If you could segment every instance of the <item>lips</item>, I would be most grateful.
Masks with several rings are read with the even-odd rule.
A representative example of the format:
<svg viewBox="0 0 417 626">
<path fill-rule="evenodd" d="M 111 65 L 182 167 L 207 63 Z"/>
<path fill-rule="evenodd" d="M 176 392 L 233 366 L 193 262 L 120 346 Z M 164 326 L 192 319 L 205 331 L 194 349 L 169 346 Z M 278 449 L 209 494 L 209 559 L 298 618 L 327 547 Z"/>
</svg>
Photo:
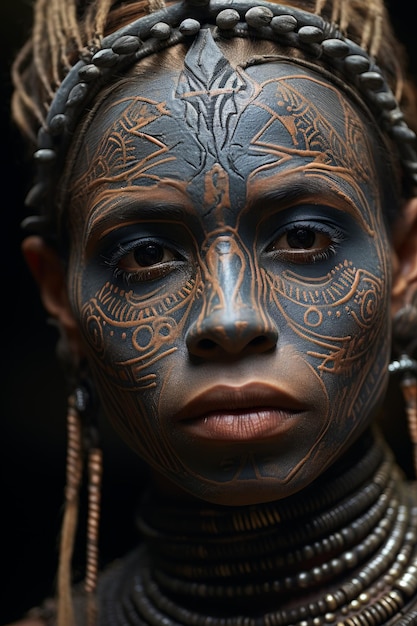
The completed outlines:
<svg viewBox="0 0 417 626">
<path fill-rule="evenodd" d="M 210 388 L 194 397 L 179 411 L 174 416 L 174 420 L 191 435 L 208 439 L 224 440 L 229 441 L 233 440 L 240 441 L 265 439 L 281 434 L 293 426 L 297 417 L 306 410 L 306 406 L 301 403 L 288 393 L 274 386 L 263 383 L 251 383 L 237 387 L 221 385 Z"/>
</svg>

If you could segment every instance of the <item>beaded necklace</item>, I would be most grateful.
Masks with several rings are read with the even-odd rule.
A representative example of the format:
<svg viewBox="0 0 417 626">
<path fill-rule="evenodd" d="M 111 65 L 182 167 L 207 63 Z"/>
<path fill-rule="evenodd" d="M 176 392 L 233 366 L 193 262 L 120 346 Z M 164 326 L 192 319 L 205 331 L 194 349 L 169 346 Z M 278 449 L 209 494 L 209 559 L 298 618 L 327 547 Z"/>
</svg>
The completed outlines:
<svg viewBox="0 0 417 626">
<path fill-rule="evenodd" d="M 370 439 L 368 433 L 359 444 L 349 466 L 339 462 L 308 489 L 283 501 L 249 507 L 219 507 L 203 503 L 182 507 L 166 504 L 151 496 L 142 505 L 138 524 L 145 541 L 141 547 L 104 574 L 99 586 L 100 626 L 135 625 L 174 626 L 375 626 L 394 623 L 400 626 L 417 623 L 417 606 L 411 611 L 408 605 L 417 601 L 417 502 L 414 485 L 405 483 L 395 465 L 391 454 L 379 439 Z"/>
</svg>

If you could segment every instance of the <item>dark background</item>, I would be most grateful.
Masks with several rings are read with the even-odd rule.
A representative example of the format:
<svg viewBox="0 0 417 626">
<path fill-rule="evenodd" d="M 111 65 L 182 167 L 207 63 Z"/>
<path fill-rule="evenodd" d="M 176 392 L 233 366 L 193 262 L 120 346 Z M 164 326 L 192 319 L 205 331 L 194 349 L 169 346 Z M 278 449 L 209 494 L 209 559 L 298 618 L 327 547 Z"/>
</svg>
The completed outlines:
<svg viewBox="0 0 417 626">
<path fill-rule="evenodd" d="M 24 612 L 50 594 L 53 588 L 57 557 L 57 548 L 65 475 L 65 438 L 66 393 L 63 377 L 55 355 L 56 330 L 47 323 L 35 286 L 21 256 L 19 245 L 21 237 L 19 223 L 22 218 L 24 197 L 30 185 L 29 171 L 20 137 L 10 122 L 9 103 L 11 88 L 9 73 L 11 60 L 27 34 L 31 12 L 31 2 L 27 0 L 0 0 L 0 260 L 0 283 L 2 295 L 0 338 L 2 366 L 1 370 L 2 392 L 0 396 L 0 448 L 1 470 L 0 525 L 0 626 L 22 616 Z M 101 558 L 103 564 L 124 552 L 134 543 L 135 533 L 133 525 L 135 494 L 144 480 L 142 467 L 130 451 L 109 430 L 105 430 L 103 440 L 105 456 L 102 524 L 101 533 Z M 417 49 L 414 30 L 415 21 L 411 16 L 408 0 L 392 0 L 391 9 L 397 30 L 409 48 L 411 70 L 417 73 Z M 393 391 L 387 407 L 394 415 L 392 432 L 400 459 L 408 471 L 409 451 L 405 436 L 405 425 L 400 410 L 401 400 Z M 83 557 L 80 550 L 75 557 L 75 565 L 82 570 Z"/>
<path fill-rule="evenodd" d="M 30 175 L 21 138 L 10 121 L 9 103 L 11 92 L 10 63 L 27 33 L 31 16 L 31 0 L 0 0 L 0 268 L 1 310 L 0 343 L 1 347 L 0 442 L 1 485 L 0 498 L 0 626 L 16 620 L 53 591 L 57 561 L 57 550 L 65 483 L 66 407 L 66 388 L 60 366 L 55 356 L 56 329 L 49 324 L 40 302 L 36 287 L 20 253 L 20 222 L 24 214 L 24 198 L 30 186 Z M 134 544 L 136 533 L 134 526 L 134 507 L 145 481 L 143 468 L 139 461 L 108 427 L 103 431 L 104 471 L 101 560 L 103 564 L 124 553 Z M 84 530 L 85 504 L 80 511 L 81 519 L 78 546 L 74 560 L 76 572 L 82 577 L 84 565 Z"/>
</svg>

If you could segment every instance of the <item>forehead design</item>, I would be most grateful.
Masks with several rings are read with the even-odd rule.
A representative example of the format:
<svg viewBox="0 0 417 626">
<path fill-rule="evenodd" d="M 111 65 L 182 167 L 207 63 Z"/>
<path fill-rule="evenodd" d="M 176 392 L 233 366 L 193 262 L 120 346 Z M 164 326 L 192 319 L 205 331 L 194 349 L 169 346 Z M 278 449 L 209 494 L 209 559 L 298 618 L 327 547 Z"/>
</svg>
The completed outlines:
<svg viewBox="0 0 417 626">
<path fill-rule="evenodd" d="M 191 181 L 202 189 L 208 186 L 201 179 L 209 171 L 221 169 L 240 181 L 248 181 L 290 168 L 295 172 L 299 166 L 303 174 L 312 178 L 326 174 L 326 184 L 331 184 L 332 176 L 347 180 L 363 206 L 362 184 L 372 185 L 371 194 L 376 195 L 375 183 L 377 179 L 374 162 L 363 157 L 374 153 L 361 119 L 342 92 L 315 72 L 286 61 L 262 63 L 245 68 L 233 68 L 214 41 L 209 29 L 201 30 L 188 51 L 181 74 L 164 72 L 164 85 L 158 72 L 155 76 L 142 76 L 138 79 L 140 90 L 131 83 L 124 85 L 95 116 L 100 132 L 86 142 L 80 178 L 77 170 L 73 200 L 77 200 L 77 189 L 82 191 L 79 201 L 85 204 L 85 193 L 105 182 L 124 189 L 158 184 L 162 180 Z"/>
<path fill-rule="evenodd" d="M 232 139 L 236 125 L 246 104 L 252 99 L 256 89 L 255 85 L 244 72 L 234 69 L 222 53 L 214 41 L 210 29 L 200 31 L 189 50 L 184 60 L 184 69 L 181 74 L 172 107 L 178 109 L 179 119 L 184 119 L 192 133 L 197 133 L 203 152 L 209 155 L 216 162 L 221 163 L 224 158 L 225 145 Z"/>
</svg>

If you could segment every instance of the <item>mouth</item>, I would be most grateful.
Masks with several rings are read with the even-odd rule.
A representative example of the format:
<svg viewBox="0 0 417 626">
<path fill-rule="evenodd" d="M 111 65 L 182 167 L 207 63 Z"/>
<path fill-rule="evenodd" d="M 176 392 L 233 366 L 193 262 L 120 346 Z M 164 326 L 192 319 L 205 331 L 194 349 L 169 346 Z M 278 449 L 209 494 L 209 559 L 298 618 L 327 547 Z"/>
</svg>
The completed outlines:
<svg viewBox="0 0 417 626">
<path fill-rule="evenodd" d="M 252 383 L 236 387 L 220 385 L 209 389 L 191 399 L 174 417 L 174 421 L 178 423 L 188 434 L 199 438 L 229 441 L 253 441 L 265 439 L 283 434 L 292 427 L 300 414 L 306 411 L 307 407 L 290 395 L 277 387 L 263 383 Z"/>
</svg>

